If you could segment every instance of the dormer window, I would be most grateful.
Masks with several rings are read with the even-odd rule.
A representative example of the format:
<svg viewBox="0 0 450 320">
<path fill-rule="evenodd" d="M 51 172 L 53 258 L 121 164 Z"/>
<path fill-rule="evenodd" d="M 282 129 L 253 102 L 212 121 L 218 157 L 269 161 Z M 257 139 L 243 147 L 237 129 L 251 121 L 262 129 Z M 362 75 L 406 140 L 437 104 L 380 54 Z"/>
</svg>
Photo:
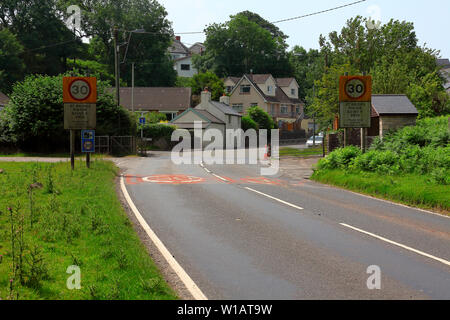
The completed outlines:
<svg viewBox="0 0 450 320">
<path fill-rule="evenodd" d="M 240 88 L 240 93 L 243 94 L 249 94 L 250 92 L 250 85 L 242 85 Z"/>
<path fill-rule="evenodd" d="M 272 93 L 273 89 L 273 87 L 272 86 L 268 86 L 267 89 L 268 93 Z"/>
<path fill-rule="evenodd" d="M 295 96 L 296 94 L 296 89 L 291 89 L 291 95 Z"/>
</svg>

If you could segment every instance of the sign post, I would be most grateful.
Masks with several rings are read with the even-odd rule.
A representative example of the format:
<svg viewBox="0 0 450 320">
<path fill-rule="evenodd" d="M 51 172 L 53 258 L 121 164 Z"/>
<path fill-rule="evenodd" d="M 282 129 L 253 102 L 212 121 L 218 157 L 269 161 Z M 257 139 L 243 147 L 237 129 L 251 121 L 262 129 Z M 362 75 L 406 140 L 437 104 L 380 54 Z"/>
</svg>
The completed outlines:
<svg viewBox="0 0 450 320">
<path fill-rule="evenodd" d="M 361 147 L 364 153 L 365 149 L 365 136 L 366 128 L 370 128 L 371 124 L 372 77 L 370 76 L 341 76 L 339 85 L 340 89 L 339 102 L 340 100 L 340 127 L 345 129 L 345 146 L 347 146 L 349 137 L 348 128 L 361 128 Z"/>
<path fill-rule="evenodd" d="M 71 161 L 72 170 L 74 170 L 75 162 L 75 152 L 74 148 L 75 130 L 94 130 L 96 127 L 96 114 L 97 92 L 97 79 L 93 77 L 64 77 L 63 82 L 64 121 L 64 126 L 66 130 L 70 130 L 71 141 L 70 145 Z M 84 151 L 82 144 L 82 151 L 87 153 L 86 159 L 87 167 L 90 168 L 90 153 L 95 151 L 95 131 L 94 134 L 94 143 L 93 141 L 94 151 Z M 83 133 L 82 135 L 82 142 L 83 140 Z"/>
</svg>

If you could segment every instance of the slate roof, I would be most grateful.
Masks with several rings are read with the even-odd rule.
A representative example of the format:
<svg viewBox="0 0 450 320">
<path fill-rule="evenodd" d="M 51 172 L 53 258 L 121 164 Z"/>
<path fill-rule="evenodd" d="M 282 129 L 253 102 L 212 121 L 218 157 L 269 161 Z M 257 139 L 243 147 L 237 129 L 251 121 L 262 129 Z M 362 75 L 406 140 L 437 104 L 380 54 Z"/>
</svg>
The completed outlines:
<svg viewBox="0 0 450 320">
<path fill-rule="evenodd" d="M 210 101 L 210 103 L 211 103 L 226 115 L 230 115 L 242 117 L 242 115 L 241 115 L 234 110 L 234 109 L 227 105 L 226 104 L 215 101 Z"/>
<path fill-rule="evenodd" d="M 437 65 L 441 67 L 450 67 L 450 60 L 448 59 L 437 59 Z"/>
<path fill-rule="evenodd" d="M 183 44 L 180 40 L 174 39 L 172 44 L 169 50 L 170 53 L 181 54 L 189 55 L 190 53 L 189 49 Z"/>
<path fill-rule="evenodd" d="M 194 109 L 192 109 L 201 114 L 208 119 L 211 123 L 220 124 L 225 124 L 224 122 L 217 118 L 213 115 L 207 111 L 206 110 Z"/>
<path fill-rule="evenodd" d="M 135 87 L 134 92 L 134 110 L 153 111 L 180 111 L 187 110 L 191 104 L 191 88 L 153 87 Z M 132 109 L 131 102 L 131 97 L 132 87 L 122 87 L 120 90 L 120 99 L 121 105 L 130 110 Z M 107 90 L 112 93 L 116 92 L 114 88 L 111 88 Z"/>
<path fill-rule="evenodd" d="M 267 79 L 272 76 L 269 74 L 247 74 L 246 76 L 256 84 L 262 84 L 266 83 Z"/>
<path fill-rule="evenodd" d="M 378 116 L 385 115 L 418 115 L 418 111 L 406 95 L 372 95 L 372 106 L 374 110 Z"/>
<path fill-rule="evenodd" d="M 240 80 L 242 78 L 236 77 L 228 77 L 224 80 L 227 81 L 225 80 L 229 79 L 235 83 L 236 85 Z"/>
<path fill-rule="evenodd" d="M 278 86 L 283 87 L 288 87 L 295 78 L 277 78 L 276 81 Z"/>
<path fill-rule="evenodd" d="M 10 99 L 6 95 L 1 92 L 0 93 L 0 106 L 4 106 L 8 103 Z"/>
</svg>

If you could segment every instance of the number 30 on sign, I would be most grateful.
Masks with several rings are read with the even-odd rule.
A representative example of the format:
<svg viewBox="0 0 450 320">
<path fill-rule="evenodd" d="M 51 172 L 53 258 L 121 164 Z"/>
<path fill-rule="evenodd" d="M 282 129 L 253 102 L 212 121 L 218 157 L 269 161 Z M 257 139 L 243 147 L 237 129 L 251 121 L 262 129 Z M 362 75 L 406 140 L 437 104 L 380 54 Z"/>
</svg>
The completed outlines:
<svg viewBox="0 0 450 320">
<path fill-rule="evenodd" d="M 340 102 L 370 102 L 372 94 L 372 76 L 342 76 L 340 79 Z"/>
<path fill-rule="evenodd" d="M 97 82 L 95 77 L 65 77 L 63 80 L 63 97 L 64 103 L 84 103 L 95 104 L 97 101 Z"/>
</svg>

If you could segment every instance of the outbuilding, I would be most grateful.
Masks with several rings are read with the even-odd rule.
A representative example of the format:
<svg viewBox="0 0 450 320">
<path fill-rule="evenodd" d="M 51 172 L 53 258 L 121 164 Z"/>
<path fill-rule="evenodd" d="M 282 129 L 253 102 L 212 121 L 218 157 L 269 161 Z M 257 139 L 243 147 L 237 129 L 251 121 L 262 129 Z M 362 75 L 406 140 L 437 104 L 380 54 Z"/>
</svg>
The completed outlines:
<svg viewBox="0 0 450 320">
<path fill-rule="evenodd" d="M 396 130 L 406 126 L 415 126 L 419 112 L 406 95 L 395 95 L 372 95 L 372 102 L 371 125 L 367 136 L 378 136 L 383 137 L 390 131 Z"/>
</svg>

